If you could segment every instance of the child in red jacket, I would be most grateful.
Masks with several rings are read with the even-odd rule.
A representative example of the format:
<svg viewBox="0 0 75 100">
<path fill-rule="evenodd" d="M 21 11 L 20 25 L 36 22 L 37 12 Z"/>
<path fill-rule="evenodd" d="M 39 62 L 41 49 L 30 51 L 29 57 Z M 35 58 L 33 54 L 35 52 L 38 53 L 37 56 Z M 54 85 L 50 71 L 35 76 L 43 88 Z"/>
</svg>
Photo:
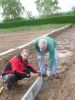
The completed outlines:
<svg viewBox="0 0 75 100">
<path fill-rule="evenodd" d="M 29 56 L 29 51 L 25 49 L 21 52 L 21 54 L 14 57 L 9 60 L 5 66 L 3 70 L 2 75 L 3 81 L 7 84 L 7 88 L 10 89 L 11 89 L 11 88 L 14 84 L 16 82 L 19 80 L 23 79 L 24 78 L 29 78 L 31 76 L 30 73 L 31 72 L 35 73 L 36 75 L 37 71 L 32 67 L 33 66 L 29 64 L 27 59 Z"/>
</svg>

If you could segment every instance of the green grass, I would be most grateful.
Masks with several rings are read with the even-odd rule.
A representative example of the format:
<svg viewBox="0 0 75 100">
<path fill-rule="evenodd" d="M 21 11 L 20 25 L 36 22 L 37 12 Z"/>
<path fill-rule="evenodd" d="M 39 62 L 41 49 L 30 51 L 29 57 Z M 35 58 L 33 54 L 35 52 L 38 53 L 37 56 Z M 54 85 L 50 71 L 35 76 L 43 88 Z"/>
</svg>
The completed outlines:
<svg viewBox="0 0 75 100">
<path fill-rule="evenodd" d="M 46 29 L 55 28 L 59 28 L 64 26 L 68 24 L 44 24 L 46 25 L 42 25 L 32 26 L 25 26 L 13 28 L 4 29 L 0 29 L 0 35 L 1 33 L 14 32 L 22 31 L 29 30 L 37 30 Z"/>
<path fill-rule="evenodd" d="M 66 15 L 62 15 L 54 16 L 50 16 L 46 18 L 32 19 L 27 20 L 25 19 L 16 21 L 12 21 L 1 23 L 0 24 L 0 29 L 4 29 L 13 28 L 19 27 L 19 28 L 24 26 L 27 30 L 28 28 L 26 27 L 31 27 L 31 26 L 35 27 L 39 27 L 39 25 L 42 26 L 40 25 L 44 26 L 42 25 L 47 25 L 47 26 L 51 24 L 51 25 L 54 24 L 68 24 L 66 23 L 70 24 L 70 23 L 74 24 L 75 22 L 75 14 L 69 15 L 70 14 Z"/>
</svg>

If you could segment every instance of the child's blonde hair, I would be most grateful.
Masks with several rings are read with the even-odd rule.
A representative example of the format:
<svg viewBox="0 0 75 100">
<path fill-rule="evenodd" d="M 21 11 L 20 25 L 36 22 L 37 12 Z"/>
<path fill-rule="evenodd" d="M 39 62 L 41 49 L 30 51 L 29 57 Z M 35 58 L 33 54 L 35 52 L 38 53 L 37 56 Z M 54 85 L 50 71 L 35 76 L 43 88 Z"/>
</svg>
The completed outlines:
<svg viewBox="0 0 75 100">
<path fill-rule="evenodd" d="M 21 53 L 22 54 L 26 53 L 25 52 L 29 54 L 30 54 L 30 51 L 27 49 L 23 49 Z"/>
</svg>

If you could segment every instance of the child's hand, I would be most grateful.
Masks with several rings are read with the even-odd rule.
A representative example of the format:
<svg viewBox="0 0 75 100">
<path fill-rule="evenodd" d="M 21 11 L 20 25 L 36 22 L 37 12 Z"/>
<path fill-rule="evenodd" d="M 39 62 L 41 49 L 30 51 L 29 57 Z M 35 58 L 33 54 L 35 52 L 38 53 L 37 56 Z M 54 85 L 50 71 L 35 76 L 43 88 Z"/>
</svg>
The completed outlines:
<svg viewBox="0 0 75 100">
<path fill-rule="evenodd" d="M 41 77 L 41 72 L 39 71 L 37 71 L 39 77 Z"/>
<path fill-rule="evenodd" d="M 31 77 L 30 73 L 29 75 L 28 73 L 27 75 L 26 79 L 27 78 Z"/>
</svg>

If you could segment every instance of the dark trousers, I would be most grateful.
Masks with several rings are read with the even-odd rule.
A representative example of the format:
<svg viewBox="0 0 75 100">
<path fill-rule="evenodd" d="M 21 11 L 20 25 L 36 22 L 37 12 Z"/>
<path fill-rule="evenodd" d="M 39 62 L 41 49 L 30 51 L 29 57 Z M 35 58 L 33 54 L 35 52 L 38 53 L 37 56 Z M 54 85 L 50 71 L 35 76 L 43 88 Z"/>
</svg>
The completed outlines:
<svg viewBox="0 0 75 100">
<path fill-rule="evenodd" d="M 7 74 L 2 76 L 3 80 L 6 84 L 8 89 L 11 89 L 14 84 L 19 80 L 23 79 L 25 77 L 16 77 L 15 74 Z"/>
<path fill-rule="evenodd" d="M 7 85 L 8 88 L 10 88 L 13 84 L 19 80 L 23 80 L 21 79 L 26 78 L 26 76 L 22 76 L 19 74 L 20 75 L 10 74 L 6 74 L 2 76 L 3 80 Z M 32 70 L 32 68 L 28 67 L 25 69 L 25 73 L 27 74 L 31 74 L 30 73 Z"/>
</svg>

